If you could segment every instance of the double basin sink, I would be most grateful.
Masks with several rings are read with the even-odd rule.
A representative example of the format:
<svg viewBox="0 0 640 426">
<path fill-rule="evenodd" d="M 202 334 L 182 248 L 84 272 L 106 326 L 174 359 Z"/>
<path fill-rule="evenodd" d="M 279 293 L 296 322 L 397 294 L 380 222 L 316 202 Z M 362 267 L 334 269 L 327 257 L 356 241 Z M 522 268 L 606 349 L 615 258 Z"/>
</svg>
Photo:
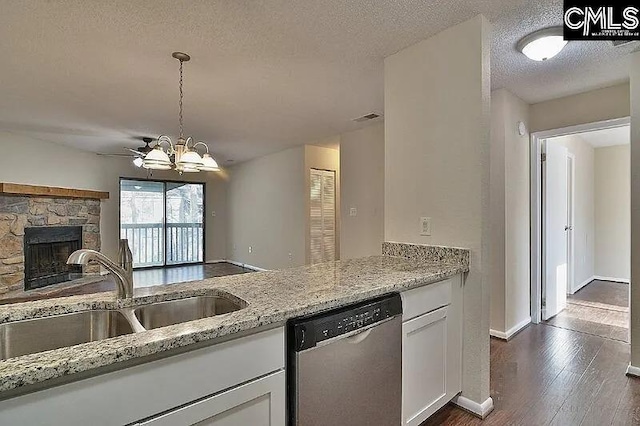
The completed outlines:
<svg viewBox="0 0 640 426">
<path fill-rule="evenodd" d="M 51 350 L 167 326 L 228 313 L 242 309 L 243 305 L 221 296 L 198 296 L 155 303 L 117 310 L 93 310 L 0 324 L 0 360 Z"/>
</svg>

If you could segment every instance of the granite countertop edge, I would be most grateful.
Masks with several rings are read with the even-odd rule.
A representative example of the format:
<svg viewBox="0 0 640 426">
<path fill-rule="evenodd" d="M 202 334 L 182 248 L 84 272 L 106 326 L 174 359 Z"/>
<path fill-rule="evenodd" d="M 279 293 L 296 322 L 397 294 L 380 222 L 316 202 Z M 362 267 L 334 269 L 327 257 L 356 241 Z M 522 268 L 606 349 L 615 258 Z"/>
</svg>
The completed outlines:
<svg viewBox="0 0 640 426">
<path fill-rule="evenodd" d="M 0 323 L 98 309 L 116 309 L 161 301 L 201 295 L 221 295 L 246 302 L 246 307 L 236 312 L 146 331 L 8 359 L 0 361 L 0 399 L 3 392 L 12 393 L 24 388 L 80 373 L 89 373 L 94 370 L 211 340 L 214 345 L 215 340 L 235 334 L 284 324 L 288 319 L 312 314 L 386 294 L 423 286 L 469 271 L 468 262 L 427 262 L 387 255 L 280 270 L 230 276 L 156 287 L 151 293 L 124 304 L 116 301 L 113 294 L 105 293 L 29 302 L 0 306 Z"/>
</svg>

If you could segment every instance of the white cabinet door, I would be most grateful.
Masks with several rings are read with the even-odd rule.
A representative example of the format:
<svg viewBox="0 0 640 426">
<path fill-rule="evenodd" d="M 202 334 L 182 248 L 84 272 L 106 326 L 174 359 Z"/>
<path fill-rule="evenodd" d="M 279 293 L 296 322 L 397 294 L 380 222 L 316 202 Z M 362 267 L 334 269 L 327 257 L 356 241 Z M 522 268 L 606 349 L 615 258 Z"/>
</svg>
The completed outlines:
<svg viewBox="0 0 640 426">
<path fill-rule="evenodd" d="M 442 406 L 448 402 L 447 387 L 447 377 L 448 333 L 447 320 L 448 307 L 446 306 L 403 323 L 403 424 L 408 426 L 419 425 Z"/>
<path fill-rule="evenodd" d="M 286 417 L 285 390 L 285 371 L 281 371 L 245 384 L 213 396 L 206 398 L 151 419 L 136 423 L 141 426 L 236 426 L 240 425 L 263 426 L 284 426 Z"/>
</svg>

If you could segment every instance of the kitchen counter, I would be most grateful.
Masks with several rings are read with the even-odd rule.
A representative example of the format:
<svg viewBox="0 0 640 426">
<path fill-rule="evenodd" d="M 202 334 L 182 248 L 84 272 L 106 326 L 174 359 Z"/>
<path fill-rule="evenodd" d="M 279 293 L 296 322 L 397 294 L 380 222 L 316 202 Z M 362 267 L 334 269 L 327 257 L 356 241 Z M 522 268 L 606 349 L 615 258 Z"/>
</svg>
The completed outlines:
<svg viewBox="0 0 640 426">
<path fill-rule="evenodd" d="M 288 269 L 222 277 L 145 289 L 145 295 L 123 304 L 116 301 L 113 293 L 103 293 L 0 306 L 0 323 L 94 309 L 111 309 L 200 295 L 221 295 L 246 302 L 246 307 L 236 312 L 142 332 L 0 361 L 0 398 L 27 391 L 33 385 L 46 386 L 48 381 L 80 373 L 84 377 L 105 367 L 126 361 L 161 354 L 166 351 L 216 339 L 242 332 L 248 332 L 270 326 L 281 326 L 288 319 L 322 311 L 389 293 L 426 285 L 469 271 L 469 251 L 462 249 L 385 243 L 383 255 Z"/>
</svg>

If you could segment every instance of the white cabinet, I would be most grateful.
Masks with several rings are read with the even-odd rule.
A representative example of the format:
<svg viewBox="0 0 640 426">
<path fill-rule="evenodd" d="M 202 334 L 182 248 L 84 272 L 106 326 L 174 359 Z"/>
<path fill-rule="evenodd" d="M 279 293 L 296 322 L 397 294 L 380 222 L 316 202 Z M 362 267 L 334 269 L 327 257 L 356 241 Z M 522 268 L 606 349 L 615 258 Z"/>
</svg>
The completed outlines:
<svg viewBox="0 0 640 426">
<path fill-rule="evenodd" d="M 135 425 L 144 426 L 236 426 L 241 425 L 264 426 L 284 426 L 286 417 L 285 404 L 285 371 L 280 371 L 213 396 L 201 400 L 145 421 L 139 422 Z"/>
<path fill-rule="evenodd" d="M 404 306 L 403 323 L 403 376 L 402 407 L 403 425 L 417 426 L 442 407 L 461 391 L 462 309 L 462 277 L 458 276 L 441 282 L 402 293 Z"/>
<path fill-rule="evenodd" d="M 210 425 L 247 424 L 285 426 L 285 382 L 284 378 L 285 352 L 284 328 L 280 327 L 208 346 L 112 372 L 0 401 L 0 425 L 35 425 L 98 426 L 122 425 L 145 421 L 149 424 L 189 425 L 193 424 Z M 252 421 L 238 423 L 235 419 L 248 419 Z"/>
</svg>

